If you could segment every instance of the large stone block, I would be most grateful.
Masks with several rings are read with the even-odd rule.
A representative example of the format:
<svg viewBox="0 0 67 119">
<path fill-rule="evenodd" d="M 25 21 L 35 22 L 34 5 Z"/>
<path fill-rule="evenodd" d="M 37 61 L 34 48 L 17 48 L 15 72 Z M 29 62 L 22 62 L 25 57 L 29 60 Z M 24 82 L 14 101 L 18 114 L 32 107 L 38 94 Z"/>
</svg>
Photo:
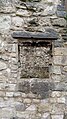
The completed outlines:
<svg viewBox="0 0 67 119">
<path fill-rule="evenodd" d="M 18 86 L 18 91 L 25 93 L 29 93 L 30 91 L 30 83 L 27 81 L 23 81 L 19 83 Z"/>
<path fill-rule="evenodd" d="M 11 19 L 10 16 L 6 15 L 0 15 L 0 31 L 1 33 L 6 32 L 8 32 L 10 28 L 11 23 Z"/>
<path fill-rule="evenodd" d="M 52 115 L 52 119 L 64 119 L 64 115 Z"/>
<path fill-rule="evenodd" d="M 66 20 L 63 18 L 59 18 L 55 19 L 50 20 L 52 21 L 52 25 L 57 26 L 61 26 L 59 27 L 64 26 L 66 26 Z"/>
<path fill-rule="evenodd" d="M 4 62 L 0 61 L 0 71 L 6 69 L 7 67 L 7 66 Z"/>
<path fill-rule="evenodd" d="M 35 94 L 37 98 L 42 98 L 42 99 L 50 97 L 49 96 L 49 92 L 53 90 L 54 90 L 54 85 L 55 84 L 46 82 L 42 82 L 34 81 L 36 82 L 32 81 L 31 83 L 28 81 L 23 81 L 19 83 L 17 87 L 18 87 L 18 91 L 25 93 L 30 93 L 30 91 L 34 94 Z"/>
</svg>

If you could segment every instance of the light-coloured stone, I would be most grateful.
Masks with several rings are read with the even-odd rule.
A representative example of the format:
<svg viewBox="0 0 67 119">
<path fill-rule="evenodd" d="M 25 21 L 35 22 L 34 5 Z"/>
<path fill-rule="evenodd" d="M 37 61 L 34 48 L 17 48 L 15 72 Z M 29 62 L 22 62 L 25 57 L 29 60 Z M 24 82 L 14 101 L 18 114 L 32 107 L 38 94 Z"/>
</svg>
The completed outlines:
<svg viewBox="0 0 67 119">
<path fill-rule="evenodd" d="M 58 26 L 56 25 L 61 26 L 66 26 L 66 20 L 63 18 L 57 18 L 59 19 L 54 19 L 52 20 L 52 24 Z"/>
<path fill-rule="evenodd" d="M 25 101 L 22 102 L 29 104 L 31 103 L 31 99 L 27 99 L 29 98 L 23 100 Z"/>
<path fill-rule="evenodd" d="M 51 94 L 52 97 L 59 97 L 63 94 L 59 91 L 53 91 Z"/>
<path fill-rule="evenodd" d="M 52 117 L 51 115 L 52 119 L 64 119 L 64 115 L 52 115 Z"/>
<path fill-rule="evenodd" d="M 62 48 L 58 47 L 56 48 L 54 48 L 54 55 L 60 56 L 65 55 L 67 56 L 67 48 L 60 47 Z"/>
<path fill-rule="evenodd" d="M 66 65 L 63 69 L 66 73 L 67 71 L 67 67 Z"/>
<path fill-rule="evenodd" d="M 6 15 L 0 15 L 0 33 L 7 32 L 8 32 L 8 31 L 10 28 L 11 23 L 11 19 L 10 16 Z"/>
<path fill-rule="evenodd" d="M 24 23 L 24 22 L 22 18 L 17 16 L 18 17 L 13 17 L 12 20 L 12 25 L 14 26 L 21 27 Z"/>
<path fill-rule="evenodd" d="M 31 105 L 25 110 L 28 111 L 36 111 L 37 109 L 35 105 Z"/>
<path fill-rule="evenodd" d="M 60 103 L 64 103 L 65 105 L 65 97 L 59 97 L 61 98 L 57 98 L 57 102 Z"/>
<path fill-rule="evenodd" d="M 27 17 L 31 15 L 31 12 L 29 12 L 26 10 L 19 9 L 16 13 L 17 16 L 26 17 Z"/>
<path fill-rule="evenodd" d="M 5 63 L 1 61 L 0 62 L 0 71 L 6 69 L 7 67 L 6 63 Z"/>
<path fill-rule="evenodd" d="M 58 65 L 62 65 L 62 61 L 61 63 L 62 59 L 62 56 L 54 56 L 53 59 L 54 64 Z"/>
<path fill-rule="evenodd" d="M 61 74 L 61 70 L 60 66 L 54 66 L 53 69 L 53 73 L 56 74 Z"/>
<path fill-rule="evenodd" d="M 41 119 L 50 119 L 50 114 L 49 113 L 45 113 L 43 114 Z"/>
<path fill-rule="evenodd" d="M 5 96 L 5 92 L 4 91 L 0 91 L 0 97 L 4 97 Z"/>
<path fill-rule="evenodd" d="M 9 97 L 13 97 L 14 92 L 6 92 L 6 96 Z"/>
</svg>

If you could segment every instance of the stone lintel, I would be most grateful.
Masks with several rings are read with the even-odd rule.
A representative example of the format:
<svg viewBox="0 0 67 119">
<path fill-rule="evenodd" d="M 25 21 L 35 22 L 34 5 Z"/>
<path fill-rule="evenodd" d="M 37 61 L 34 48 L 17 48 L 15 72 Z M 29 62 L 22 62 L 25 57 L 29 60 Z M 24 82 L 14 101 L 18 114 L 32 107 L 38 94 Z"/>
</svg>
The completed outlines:
<svg viewBox="0 0 67 119">
<path fill-rule="evenodd" d="M 28 32 L 16 31 L 17 32 L 13 32 L 12 37 L 16 39 L 22 39 L 23 41 L 23 39 L 27 40 L 25 39 L 29 40 L 27 39 L 34 40 L 32 39 L 41 40 L 57 40 L 58 38 L 58 36 L 56 32 L 54 31 L 50 32 L 52 31 L 48 32 L 34 32 L 36 33 L 32 32 Z"/>
</svg>

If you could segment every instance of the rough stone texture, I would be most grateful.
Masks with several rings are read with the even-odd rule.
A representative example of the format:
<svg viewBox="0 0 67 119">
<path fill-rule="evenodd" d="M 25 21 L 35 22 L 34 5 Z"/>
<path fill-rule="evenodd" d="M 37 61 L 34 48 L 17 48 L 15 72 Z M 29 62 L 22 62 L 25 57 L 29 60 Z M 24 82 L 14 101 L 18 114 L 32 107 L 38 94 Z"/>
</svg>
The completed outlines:
<svg viewBox="0 0 67 119">
<path fill-rule="evenodd" d="M 50 114 L 48 113 L 44 113 L 41 119 L 50 119 Z"/>
<path fill-rule="evenodd" d="M 64 119 L 64 115 L 52 115 L 52 119 Z"/>
<path fill-rule="evenodd" d="M 46 47 L 43 46 L 46 44 L 41 42 L 41 45 L 40 43 L 36 44 L 34 41 L 32 44 L 29 43 L 30 46 L 29 47 L 27 43 L 26 45 L 28 46 L 26 46 L 23 44 L 25 46 L 21 47 L 20 45 L 20 60 L 21 68 L 20 66 L 21 74 L 21 78 L 48 78 L 49 76 L 49 61 L 51 57 L 51 53 L 50 48 L 51 46 L 46 48 Z"/>
<path fill-rule="evenodd" d="M 7 67 L 7 66 L 4 62 L 0 61 L 0 70 L 6 69 Z"/>
<path fill-rule="evenodd" d="M 10 16 L 6 15 L 0 15 L 0 33 L 3 32 L 5 32 L 10 29 L 11 21 L 11 20 Z"/>
<path fill-rule="evenodd" d="M 8 0 L 0 0 L 0 119 L 67 119 L 67 34 L 67 30 L 66 26 L 67 24 L 64 17 L 66 16 L 65 8 L 62 4 L 61 0 Z M 48 77 L 33 77 L 21 78 L 21 72 L 22 68 L 28 72 L 32 72 L 31 75 L 33 74 L 34 69 L 32 68 L 33 64 L 33 62 L 37 63 L 34 65 L 38 65 L 41 66 L 40 73 L 47 72 L 42 67 L 48 66 L 49 72 L 48 70 Z M 26 38 L 22 39 L 21 36 L 23 36 L 24 35 L 20 33 L 25 33 L 26 37 Z M 26 47 L 26 51 L 24 53 L 24 47 Z M 28 35 L 32 33 L 32 31 L 34 35 Z M 22 62 L 20 65 L 20 57 Z M 30 69 L 29 71 L 29 64 L 31 68 Z M 13 33 L 14 37 L 11 37 Z M 24 42 L 25 46 L 24 46 L 22 42 Z M 37 72 L 35 69 L 35 73 L 37 74 Z M 43 74 L 47 76 L 47 73 Z M 19 49 L 19 47 L 23 47 L 22 48 Z M 20 55 L 20 50 L 21 49 L 21 53 Z M 20 36 L 21 39 L 19 39 Z M 27 72 L 26 75 L 28 75 Z M 25 59 L 27 58 L 28 60 Z M 26 65 L 27 62 L 27 67 Z"/>
</svg>

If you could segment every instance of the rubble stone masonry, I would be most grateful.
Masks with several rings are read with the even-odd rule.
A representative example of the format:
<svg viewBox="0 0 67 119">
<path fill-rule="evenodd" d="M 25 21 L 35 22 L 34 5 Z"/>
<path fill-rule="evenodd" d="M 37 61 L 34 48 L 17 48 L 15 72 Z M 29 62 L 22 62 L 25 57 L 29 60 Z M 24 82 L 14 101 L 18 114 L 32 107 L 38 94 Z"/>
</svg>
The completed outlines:
<svg viewBox="0 0 67 119">
<path fill-rule="evenodd" d="M 67 24 L 65 19 L 66 13 L 64 6 L 61 4 L 61 0 L 0 0 L 0 119 L 67 119 L 67 28 Z M 51 40 L 52 39 L 47 39 L 42 42 L 42 40 L 40 40 L 36 42 L 35 39 L 31 43 L 32 39 L 31 37 L 29 41 L 23 39 L 15 38 L 13 36 L 14 32 L 19 33 L 20 31 L 25 33 L 29 32 L 33 32 L 34 34 L 39 33 L 41 34 L 46 32 L 52 34 L 52 38 L 54 35 L 56 31 L 56 35 L 57 39 Z M 40 35 L 38 38 L 39 39 Z M 44 36 L 47 37 L 49 36 Z"/>
</svg>

